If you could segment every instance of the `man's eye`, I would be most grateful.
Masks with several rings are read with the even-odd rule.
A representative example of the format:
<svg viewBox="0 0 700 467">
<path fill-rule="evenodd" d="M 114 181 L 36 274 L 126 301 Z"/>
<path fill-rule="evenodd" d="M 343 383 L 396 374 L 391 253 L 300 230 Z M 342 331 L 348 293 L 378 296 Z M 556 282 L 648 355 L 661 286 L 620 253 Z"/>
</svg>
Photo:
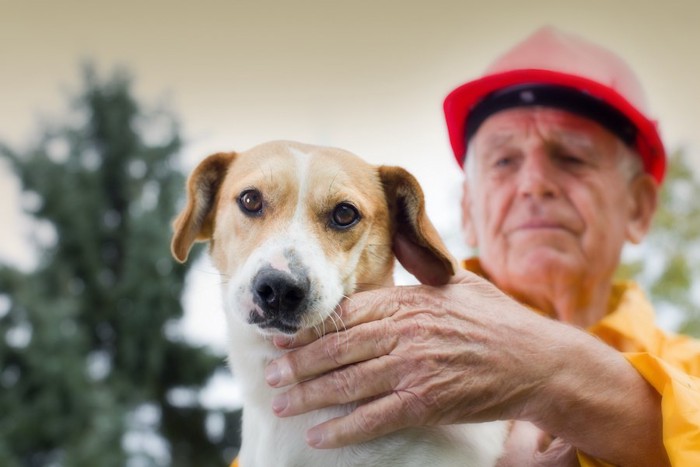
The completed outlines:
<svg viewBox="0 0 700 467">
<path fill-rule="evenodd" d="M 239 195 L 238 202 L 240 209 L 246 214 L 256 216 L 262 214 L 263 206 L 263 198 L 261 192 L 255 189 L 249 189 L 244 191 Z"/>
<path fill-rule="evenodd" d="M 499 169 L 504 169 L 512 167 L 517 163 L 517 159 L 514 155 L 508 154 L 504 154 L 506 155 L 501 155 L 493 159 L 493 167 Z"/>
<path fill-rule="evenodd" d="M 567 154 L 563 154 L 559 156 L 559 160 L 563 162 L 568 165 L 579 165 L 584 163 L 585 161 L 581 158 L 577 156 Z"/>
<path fill-rule="evenodd" d="M 519 160 L 522 158 L 522 154 L 520 150 L 516 148 L 506 147 L 498 148 L 489 153 L 486 160 L 489 167 L 496 169 L 503 169 L 512 167 L 518 164 Z"/>
<path fill-rule="evenodd" d="M 505 167 L 512 164 L 513 160 L 512 158 L 508 157 L 503 157 L 499 158 L 495 161 L 494 166 L 499 167 Z"/>
<path fill-rule="evenodd" d="M 360 213 L 352 204 L 344 202 L 337 205 L 332 212 L 330 222 L 332 227 L 339 229 L 346 229 L 356 224 L 360 219 Z"/>
</svg>

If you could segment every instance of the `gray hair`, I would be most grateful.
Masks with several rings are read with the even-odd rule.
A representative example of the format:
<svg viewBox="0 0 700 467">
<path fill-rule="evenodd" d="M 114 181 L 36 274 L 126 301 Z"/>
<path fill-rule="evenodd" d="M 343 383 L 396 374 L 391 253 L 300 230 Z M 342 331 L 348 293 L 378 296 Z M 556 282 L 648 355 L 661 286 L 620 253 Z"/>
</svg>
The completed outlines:
<svg viewBox="0 0 700 467">
<path fill-rule="evenodd" d="M 464 158 L 463 169 L 465 173 L 466 180 L 471 184 L 473 182 L 476 175 L 476 170 L 474 148 L 473 150 L 474 144 L 469 144 Z"/>
<path fill-rule="evenodd" d="M 644 172 L 644 166 L 641 157 L 637 151 L 633 148 L 619 140 L 617 142 L 618 168 L 628 183 Z"/>
</svg>

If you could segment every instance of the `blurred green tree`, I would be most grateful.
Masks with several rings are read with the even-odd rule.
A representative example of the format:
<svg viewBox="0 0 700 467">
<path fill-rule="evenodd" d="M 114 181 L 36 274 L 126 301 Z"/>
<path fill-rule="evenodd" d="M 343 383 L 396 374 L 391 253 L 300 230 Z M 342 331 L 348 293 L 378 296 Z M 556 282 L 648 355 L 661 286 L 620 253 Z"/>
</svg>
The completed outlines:
<svg viewBox="0 0 700 467">
<path fill-rule="evenodd" d="M 38 253 L 37 265 L 29 273 L 4 265 L 0 271 L 0 466 L 106 466 L 143 465 L 204 466 L 226 465 L 224 449 L 237 444 L 220 433 L 237 433 L 238 415 L 205 410 L 196 396 L 215 370 L 223 365 L 222 359 L 183 340 L 174 329 L 183 312 L 180 300 L 188 267 L 174 263 L 169 254 L 170 224 L 184 190 L 184 177 L 174 166 L 182 144 L 176 119 L 166 110 L 143 112 L 131 93 L 131 78 L 123 69 L 102 80 L 91 66 L 84 67 L 84 89 L 74 101 L 73 112 L 59 124 L 45 125 L 32 149 L 20 152 L 0 143 L 0 154 L 7 160 L 21 181 L 24 208 L 34 221 L 34 239 Z M 218 425 L 218 433 L 212 434 L 211 425 Z"/>
<path fill-rule="evenodd" d="M 641 284 L 656 307 L 658 315 L 667 328 L 700 337 L 700 290 L 692 285 L 700 283 L 700 196 L 700 178 L 683 151 L 677 151 L 670 156 L 665 180 L 661 190 L 659 204 L 650 233 L 641 245 L 626 250 L 623 263 L 618 272 L 619 278 L 633 278 Z"/>
</svg>

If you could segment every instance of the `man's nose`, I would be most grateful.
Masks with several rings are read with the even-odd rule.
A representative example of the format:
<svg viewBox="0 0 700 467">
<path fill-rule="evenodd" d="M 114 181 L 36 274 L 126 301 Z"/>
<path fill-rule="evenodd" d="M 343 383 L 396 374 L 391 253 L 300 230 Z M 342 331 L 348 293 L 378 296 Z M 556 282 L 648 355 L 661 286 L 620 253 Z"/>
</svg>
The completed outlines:
<svg viewBox="0 0 700 467">
<path fill-rule="evenodd" d="M 556 171 L 548 157 L 544 154 L 538 153 L 533 153 L 527 155 L 519 171 L 518 178 L 518 182 L 519 194 L 524 197 L 545 198 L 552 198 L 558 196 L 559 189 Z"/>
</svg>

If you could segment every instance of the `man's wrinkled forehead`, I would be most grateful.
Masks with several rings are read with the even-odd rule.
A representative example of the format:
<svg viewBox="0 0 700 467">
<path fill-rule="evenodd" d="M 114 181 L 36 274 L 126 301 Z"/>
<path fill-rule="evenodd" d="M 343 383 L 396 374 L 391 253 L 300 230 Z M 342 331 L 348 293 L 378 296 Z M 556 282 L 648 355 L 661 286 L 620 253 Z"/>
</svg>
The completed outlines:
<svg viewBox="0 0 700 467">
<path fill-rule="evenodd" d="M 589 133 L 572 130 L 561 129 L 557 131 L 553 131 L 543 136 L 542 140 L 546 144 L 578 149 L 588 151 L 592 151 L 596 149 L 597 139 Z M 526 138 L 519 134 L 512 131 L 496 131 L 487 135 L 480 141 L 475 140 L 475 150 L 478 152 L 491 152 L 499 149 L 517 146 L 526 142 Z"/>
<path fill-rule="evenodd" d="M 592 150 L 598 146 L 607 144 L 615 141 L 615 137 L 593 121 L 562 111 L 551 109 L 513 109 L 496 114 L 490 117 L 477 132 L 474 138 L 474 148 L 476 152 L 487 152 L 505 147 L 517 146 L 533 140 L 540 140 L 544 142 L 587 150 Z"/>
</svg>

